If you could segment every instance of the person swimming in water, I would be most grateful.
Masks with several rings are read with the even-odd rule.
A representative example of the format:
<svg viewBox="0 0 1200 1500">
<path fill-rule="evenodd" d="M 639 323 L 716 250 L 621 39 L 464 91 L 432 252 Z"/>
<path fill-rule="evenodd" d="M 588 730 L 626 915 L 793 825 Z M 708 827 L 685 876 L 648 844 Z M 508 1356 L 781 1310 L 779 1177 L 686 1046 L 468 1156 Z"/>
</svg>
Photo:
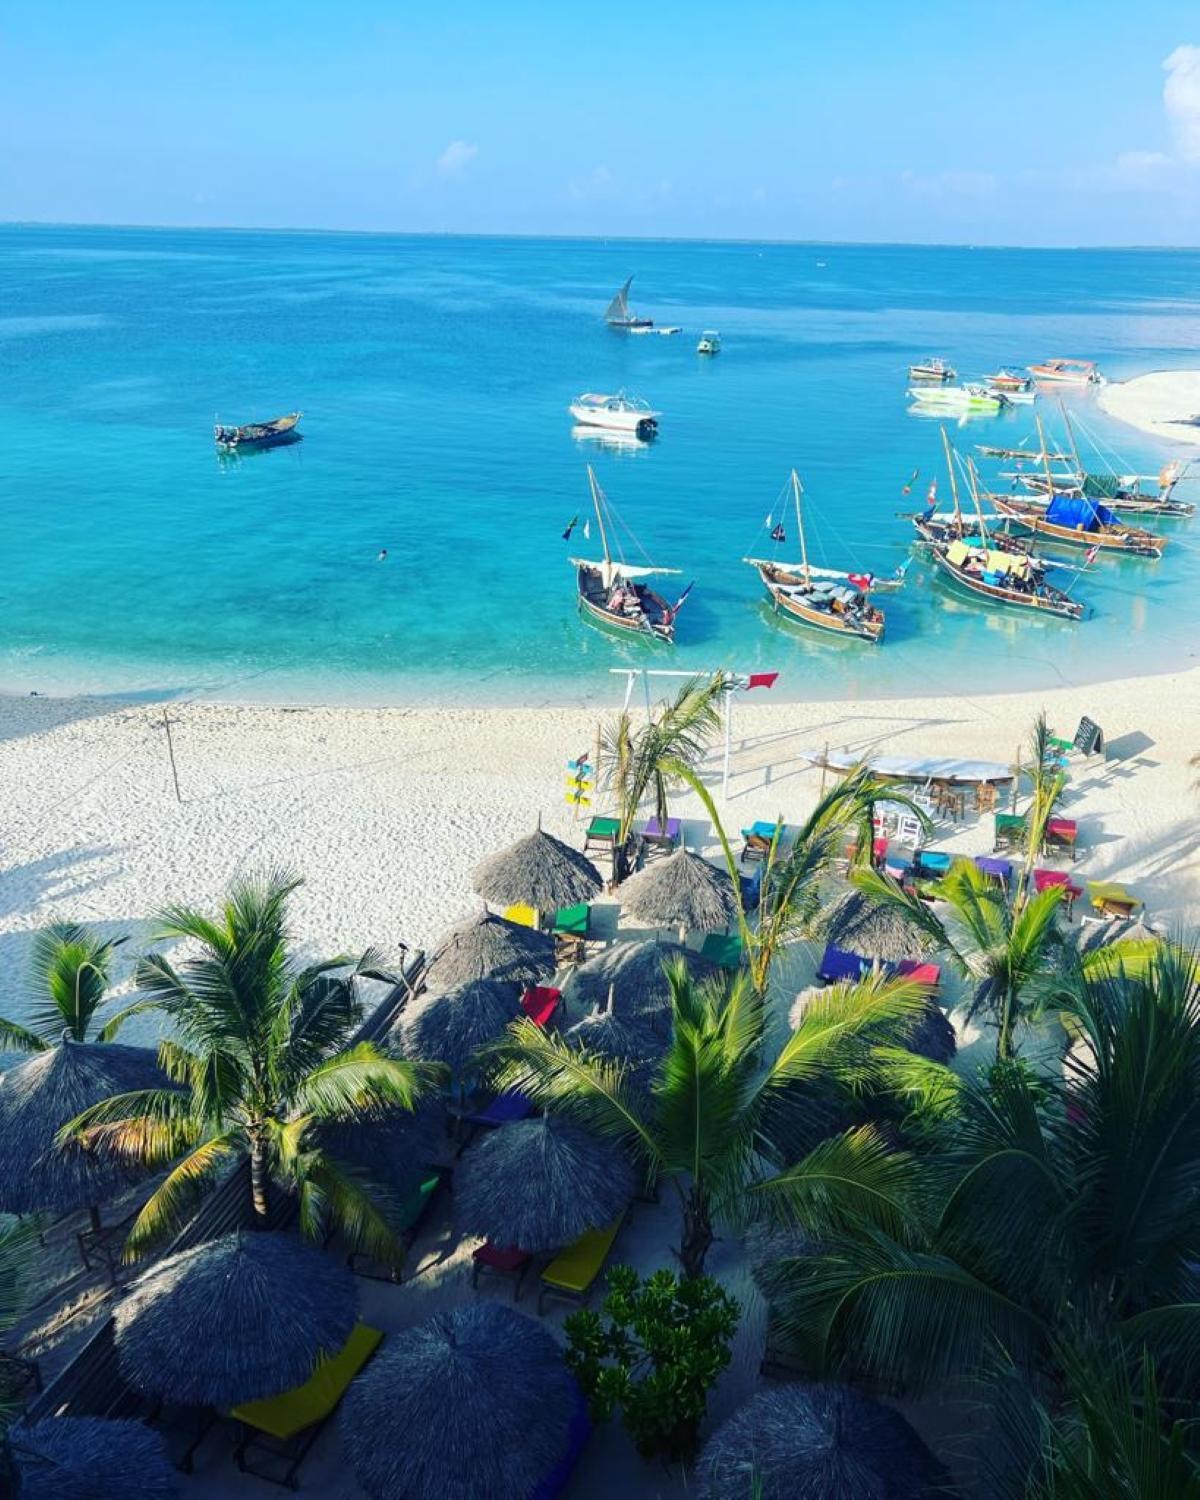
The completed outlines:
<svg viewBox="0 0 1200 1500">
<path fill-rule="evenodd" d="M 388 559 L 388 550 L 383 547 L 378 554 L 377 560 L 382 561 Z"/>
</svg>

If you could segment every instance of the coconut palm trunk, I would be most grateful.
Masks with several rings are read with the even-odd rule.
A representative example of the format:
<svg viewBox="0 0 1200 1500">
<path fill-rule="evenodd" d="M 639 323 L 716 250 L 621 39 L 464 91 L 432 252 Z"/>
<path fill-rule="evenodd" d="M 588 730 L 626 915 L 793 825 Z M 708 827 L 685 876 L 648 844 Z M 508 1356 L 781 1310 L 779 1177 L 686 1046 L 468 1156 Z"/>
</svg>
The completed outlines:
<svg viewBox="0 0 1200 1500">
<path fill-rule="evenodd" d="M 708 1196 L 700 1186 L 693 1185 L 692 1189 L 683 1195 L 682 1229 L 681 1242 L 678 1254 L 683 1275 L 691 1280 L 704 1275 L 707 1255 L 715 1238 L 712 1222 L 711 1207 Z"/>
</svg>

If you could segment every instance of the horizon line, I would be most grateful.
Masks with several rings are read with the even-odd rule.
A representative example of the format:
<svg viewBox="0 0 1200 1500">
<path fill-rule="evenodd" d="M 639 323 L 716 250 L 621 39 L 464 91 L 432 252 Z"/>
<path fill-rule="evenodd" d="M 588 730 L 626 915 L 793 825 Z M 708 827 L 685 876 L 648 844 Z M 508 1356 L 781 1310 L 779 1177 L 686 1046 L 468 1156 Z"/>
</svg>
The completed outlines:
<svg viewBox="0 0 1200 1500">
<path fill-rule="evenodd" d="M 178 224 L 26 219 L 0 220 L 0 229 L 56 229 L 283 235 L 320 235 L 382 238 L 580 241 L 590 243 L 686 243 L 724 245 L 817 246 L 848 248 L 902 248 L 976 250 L 1014 250 L 1059 253 L 1104 250 L 1115 251 L 1196 252 L 1200 246 L 1184 244 L 1150 244 L 1133 242 L 1057 245 L 975 241 L 818 239 L 765 236 L 720 236 L 677 234 L 619 234 L 431 229 L 419 230 L 240 225 L 236 224 Z"/>
</svg>

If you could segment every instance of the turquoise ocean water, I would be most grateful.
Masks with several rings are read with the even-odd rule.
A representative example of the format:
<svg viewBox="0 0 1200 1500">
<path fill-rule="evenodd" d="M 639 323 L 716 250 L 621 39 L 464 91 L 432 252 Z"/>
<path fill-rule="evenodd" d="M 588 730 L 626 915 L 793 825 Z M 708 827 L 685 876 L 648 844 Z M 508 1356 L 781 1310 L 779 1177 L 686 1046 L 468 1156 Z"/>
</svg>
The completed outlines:
<svg viewBox="0 0 1200 1500">
<path fill-rule="evenodd" d="M 815 637 L 770 615 L 753 572 L 741 564 L 795 464 L 809 493 L 812 560 L 889 572 L 909 551 L 901 485 L 917 467 L 916 500 L 941 466 L 938 424 L 907 413 L 906 366 L 914 356 L 946 354 L 966 377 L 1059 354 L 1096 358 L 1113 378 L 1198 360 L 1200 253 L 526 240 L 7 227 L 0 229 L 0 689 L 372 702 L 455 697 L 487 702 L 612 696 L 611 665 L 779 670 L 787 697 L 873 696 L 1045 686 L 1183 666 L 1192 659 L 1200 613 L 1200 523 L 1159 523 L 1174 537 L 1164 561 L 1104 560 L 1075 588 L 1095 609 L 1086 623 L 1027 620 L 960 601 L 915 562 L 903 593 L 885 599 L 889 632 L 882 648 Z M 696 581 L 673 649 L 611 639 L 576 614 L 573 576 L 561 530 L 587 503 L 586 461 L 649 553 Z M 619 452 L 575 439 L 565 407 L 577 392 L 625 387 L 663 410 L 662 435 L 651 447 Z M 216 456 L 210 425 L 274 415 L 301 407 L 303 443 L 231 461 Z M 620 336 L 600 321 L 608 296 L 633 271 L 636 308 L 686 330 L 676 338 Z M 1134 468 L 1157 469 L 1166 451 L 1104 417 L 1087 395 L 1072 397 L 1087 424 Z M 953 430 L 956 443 L 1019 442 L 1034 426 L 1028 407 Z M 717 327 L 725 349 L 711 362 L 694 354 L 697 334 Z"/>
</svg>

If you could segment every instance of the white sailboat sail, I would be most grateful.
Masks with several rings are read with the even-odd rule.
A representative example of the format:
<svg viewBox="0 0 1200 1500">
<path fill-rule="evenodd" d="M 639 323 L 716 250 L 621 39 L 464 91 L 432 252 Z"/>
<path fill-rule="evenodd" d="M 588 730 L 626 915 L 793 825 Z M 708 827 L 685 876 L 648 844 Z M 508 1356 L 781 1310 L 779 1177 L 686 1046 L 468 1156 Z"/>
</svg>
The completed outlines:
<svg viewBox="0 0 1200 1500">
<path fill-rule="evenodd" d="M 613 297 L 605 313 L 605 320 L 611 324 L 620 324 L 628 322 L 630 318 L 628 299 L 628 293 L 633 278 L 631 274 Z"/>
</svg>

